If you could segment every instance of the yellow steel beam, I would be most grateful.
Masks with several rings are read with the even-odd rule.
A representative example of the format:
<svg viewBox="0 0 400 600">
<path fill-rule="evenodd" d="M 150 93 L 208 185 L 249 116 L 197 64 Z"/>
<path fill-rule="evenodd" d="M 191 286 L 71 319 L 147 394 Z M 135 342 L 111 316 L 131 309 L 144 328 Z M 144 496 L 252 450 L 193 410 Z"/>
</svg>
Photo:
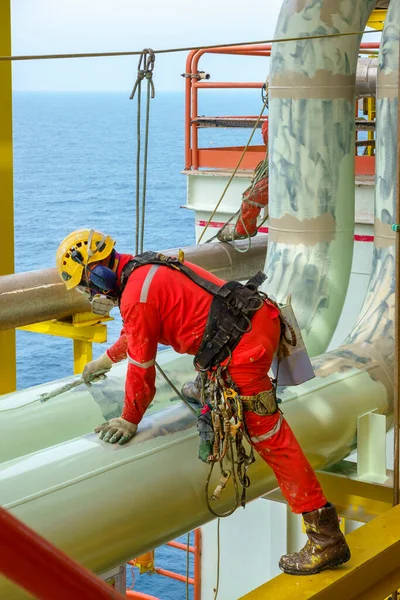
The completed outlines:
<svg viewBox="0 0 400 600">
<path fill-rule="evenodd" d="M 13 175 L 12 130 L 12 93 L 11 62 L 5 61 L 0 63 L 0 165 L 1 199 L 0 235 L 3 250 L 0 255 L 0 276 L 14 273 L 14 238 Z M 0 394 L 11 392 L 16 389 L 16 355 L 15 330 L 0 331 Z M 11 27 L 10 0 L 1 0 L 0 5 L 0 55 L 11 55 Z"/>
<path fill-rule="evenodd" d="M 389 595 L 394 589 L 398 589 L 400 585 L 400 504 L 349 534 L 346 538 L 351 550 L 352 558 L 346 565 L 311 576 L 297 576 L 282 574 L 242 597 L 238 600 L 268 600 L 275 598 L 282 600 L 336 600 L 340 599 L 353 600 L 381 600 Z"/>
<path fill-rule="evenodd" d="M 348 461 L 341 461 L 337 467 L 343 470 L 339 473 L 334 473 L 318 471 L 317 475 L 327 498 L 336 505 L 339 514 L 346 518 L 365 523 L 389 510 L 392 506 L 393 484 L 393 475 L 391 471 L 387 471 L 388 479 L 384 484 L 372 483 L 357 479 L 357 465 Z M 285 502 L 279 488 L 265 496 L 266 499 Z"/>
<path fill-rule="evenodd" d="M 55 320 L 50 320 L 39 323 L 19 327 L 18 329 L 66 338 L 88 342 L 93 342 L 102 343 L 107 341 L 107 327 L 103 324 L 83 326 L 85 325 L 75 326 L 73 323 Z"/>
<path fill-rule="evenodd" d="M 375 9 L 371 14 L 367 23 L 367 26 L 376 29 L 381 29 L 385 21 L 387 10 L 385 9 Z"/>
<path fill-rule="evenodd" d="M 74 374 L 78 374 L 82 373 L 84 368 L 87 363 L 91 361 L 93 356 L 92 349 L 92 343 L 88 341 L 77 340 L 75 339 L 73 343 L 74 349 Z"/>
<path fill-rule="evenodd" d="M 99 317 L 91 313 L 79 313 L 66 320 L 57 320 L 55 319 L 20 327 L 17 329 L 60 337 L 68 338 L 73 340 L 74 360 L 74 374 L 78 374 L 82 372 L 85 365 L 92 360 L 92 342 L 101 343 L 107 341 L 107 328 L 104 323 L 114 319 L 111 317 Z"/>
</svg>

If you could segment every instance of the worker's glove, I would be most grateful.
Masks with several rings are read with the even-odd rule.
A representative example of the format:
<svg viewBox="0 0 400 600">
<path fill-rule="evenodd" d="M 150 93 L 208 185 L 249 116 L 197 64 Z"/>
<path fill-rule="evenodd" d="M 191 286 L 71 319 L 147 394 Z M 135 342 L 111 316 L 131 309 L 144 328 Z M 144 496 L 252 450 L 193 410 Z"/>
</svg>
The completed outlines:
<svg viewBox="0 0 400 600">
<path fill-rule="evenodd" d="M 105 352 L 98 358 L 86 364 L 83 371 L 82 375 L 82 379 L 88 384 L 105 378 L 105 373 L 109 371 L 114 364 Z"/>
<path fill-rule="evenodd" d="M 133 438 L 137 431 L 138 425 L 132 423 L 121 417 L 117 418 L 114 418 L 95 428 L 94 432 L 99 433 L 99 438 L 105 442 L 114 443 L 118 442 L 121 445 L 125 444 Z"/>
</svg>

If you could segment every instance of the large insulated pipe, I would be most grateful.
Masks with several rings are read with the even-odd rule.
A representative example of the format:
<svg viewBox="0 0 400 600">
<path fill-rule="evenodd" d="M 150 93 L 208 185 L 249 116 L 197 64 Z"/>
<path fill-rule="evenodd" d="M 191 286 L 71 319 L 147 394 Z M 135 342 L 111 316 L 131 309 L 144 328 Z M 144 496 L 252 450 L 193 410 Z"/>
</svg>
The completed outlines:
<svg viewBox="0 0 400 600">
<path fill-rule="evenodd" d="M 72 381 L 72 377 L 19 391 L 2 396 L 0 407 L 1 439 L 0 444 L 0 463 L 13 459 L 88 433 L 105 420 L 120 416 L 124 402 L 124 392 L 127 363 L 125 361 L 114 366 L 105 380 L 92 384 L 90 388 L 83 385 L 53 398 L 44 403 L 40 402 L 40 394 L 47 393 Z M 192 357 L 179 355 L 169 349 L 158 353 L 157 362 L 178 389 L 187 381 L 194 377 Z M 147 413 L 169 406 L 178 399 L 177 395 L 157 370 L 156 375 L 156 384 L 157 394 Z"/>
<path fill-rule="evenodd" d="M 198 436 L 194 422 L 195 418 L 181 402 L 175 402 L 169 408 L 156 412 L 141 423 L 137 437 L 126 446 L 104 444 L 94 433 L 0 464 L 0 504 L 81 563 L 98 573 L 102 572 L 211 520 L 204 497 L 204 486 L 208 468 L 197 458 Z M 376 409 L 381 415 L 390 411 L 385 385 L 380 380 L 380 367 L 371 360 L 368 365 L 351 365 L 345 357 L 335 359 L 331 372 L 324 372 L 324 367 L 317 367 L 320 377 L 303 385 L 294 394 L 290 389 L 284 392 L 283 411 L 314 467 L 322 468 L 346 456 L 354 446 L 358 416 Z M 249 470 L 251 485 L 248 492 L 248 500 L 254 499 L 276 487 L 276 481 L 270 469 L 258 458 Z M 24 592 L 16 589 L 10 582 L 0 578 L 0 598 L 11 600 L 26 598 Z M 234 503 L 233 486 L 229 485 L 215 509 L 228 510 Z M 38 422 L 28 430 L 31 435 L 39 435 L 42 428 Z M 82 404 L 90 402 L 86 393 L 75 392 Z M 22 434 L 16 422 L 14 443 L 18 443 Z M 63 424 L 53 420 L 53 428 Z M 211 489 L 218 483 L 214 477 Z"/>
<path fill-rule="evenodd" d="M 335 330 L 346 296 L 352 260 L 354 221 L 354 137 L 355 77 L 360 39 L 359 35 L 303 40 L 273 44 L 269 81 L 269 121 L 270 193 L 269 248 L 265 269 L 269 277 L 264 289 L 282 303 L 291 292 L 294 307 L 309 352 L 313 355 L 325 351 Z M 362 31 L 376 0 L 311 1 L 287 0 L 283 3 L 274 38 L 309 37 L 316 35 Z"/>
<path fill-rule="evenodd" d="M 90 311 L 90 305 L 85 298 L 74 290 L 67 291 L 59 278 L 55 268 L 10 275 L 0 277 L 0 331 L 50 319 L 63 317 L 80 312 Z M 264 267 L 267 245 L 267 236 L 260 236 L 253 240 L 250 249 L 246 252 L 238 252 L 229 243 L 217 243 L 183 248 L 186 259 L 213 272 L 223 279 L 246 279 Z M 168 255 L 177 255 L 178 248 L 161 251 Z M 236 242 L 240 249 L 244 250 L 247 246 L 247 240 Z"/>
</svg>

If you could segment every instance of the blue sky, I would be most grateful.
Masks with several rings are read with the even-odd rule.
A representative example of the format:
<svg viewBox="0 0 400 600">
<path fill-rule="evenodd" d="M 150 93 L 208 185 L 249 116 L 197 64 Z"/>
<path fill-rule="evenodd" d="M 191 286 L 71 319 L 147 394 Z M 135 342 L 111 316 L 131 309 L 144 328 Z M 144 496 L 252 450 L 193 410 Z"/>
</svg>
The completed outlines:
<svg viewBox="0 0 400 600">
<path fill-rule="evenodd" d="M 149 46 L 158 49 L 272 39 L 281 4 L 280 0 L 247 0 L 236 9 L 233 0 L 157 0 L 142 2 L 135 0 L 12 0 L 12 54 L 34 54 L 139 50 Z M 105 90 L 114 91 L 130 89 L 136 77 L 138 57 L 130 57 L 33 61 L 13 64 L 13 90 L 29 90 L 86 91 Z M 268 73 L 268 58 L 233 58 L 206 55 L 200 63 L 200 68 L 210 72 L 212 79 L 220 81 L 228 80 L 262 81 Z M 184 72 L 187 52 L 167 55 L 157 55 L 154 79 L 158 90 L 182 90 L 184 81 L 180 74 Z"/>
</svg>

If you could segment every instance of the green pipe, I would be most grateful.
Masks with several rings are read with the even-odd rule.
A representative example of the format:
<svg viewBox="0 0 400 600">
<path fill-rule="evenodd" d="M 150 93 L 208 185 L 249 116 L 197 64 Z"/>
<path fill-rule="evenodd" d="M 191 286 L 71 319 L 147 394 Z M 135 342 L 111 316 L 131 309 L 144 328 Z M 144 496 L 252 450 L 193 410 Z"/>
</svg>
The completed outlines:
<svg viewBox="0 0 400 600">
<path fill-rule="evenodd" d="M 268 278 L 264 289 L 280 302 L 285 302 L 288 294 L 292 294 L 293 304 L 308 351 L 313 356 L 325 351 L 333 335 L 343 307 L 351 270 L 354 229 L 354 130 L 355 82 L 360 36 L 344 36 L 273 44 L 269 81 L 269 193 L 271 200 L 269 211 L 269 246 L 265 268 Z M 329 0 L 318 2 L 284 0 L 274 37 L 281 38 L 362 31 L 376 2 L 372 0 L 333 3 Z"/>
<path fill-rule="evenodd" d="M 204 497 L 204 483 L 209 469 L 197 457 L 198 438 L 192 413 L 181 403 L 176 402 L 173 406 L 155 412 L 143 421 L 134 440 L 125 446 L 105 444 L 92 433 L 1 464 L 0 469 L 0 504 L 90 569 L 100 573 L 211 520 Z M 321 369 L 317 364 L 318 378 L 300 386 L 295 393 L 288 389 L 282 391 L 284 413 L 315 468 L 321 468 L 336 462 L 351 451 L 355 443 L 357 417 L 369 411 L 376 410 L 383 414 L 390 411 L 386 387 L 380 380 L 381 368 L 373 359 L 359 367 L 349 366 L 347 359 L 326 356 Z M 258 459 L 250 470 L 251 486 L 249 490 L 249 501 L 276 487 L 275 478 L 264 462 Z M 0 597 L 15 600 L 27 596 L 4 579 L 0 579 Z M 231 484 L 217 505 L 218 511 L 232 507 L 234 497 Z M 76 392 L 84 403 L 86 393 Z M 331 359 L 333 371 L 325 370 Z"/>
<path fill-rule="evenodd" d="M 123 409 L 125 377 L 127 363 L 123 362 L 114 366 L 105 380 L 94 384 L 89 388 L 83 385 L 43 403 L 39 401 L 40 394 L 53 390 L 74 379 L 68 378 L 5 395 L 0 404 L 0 419 L 2 426 L 0 449 L 0 463 L 85 434 L 90 432 L 103 421 L 120 415 Z M 183 357 L 170 350 L 166 350 L 159 353 L 157 361 L 179 390 L 184 382 L 194 377 L 194 370 L 192 364 L 192 357 Z M 157 371 L 156 376 L 157 394 L 148 412 L 167 406 L 173 401 L 177 400 L 176 394 Z"/>
</svg>

